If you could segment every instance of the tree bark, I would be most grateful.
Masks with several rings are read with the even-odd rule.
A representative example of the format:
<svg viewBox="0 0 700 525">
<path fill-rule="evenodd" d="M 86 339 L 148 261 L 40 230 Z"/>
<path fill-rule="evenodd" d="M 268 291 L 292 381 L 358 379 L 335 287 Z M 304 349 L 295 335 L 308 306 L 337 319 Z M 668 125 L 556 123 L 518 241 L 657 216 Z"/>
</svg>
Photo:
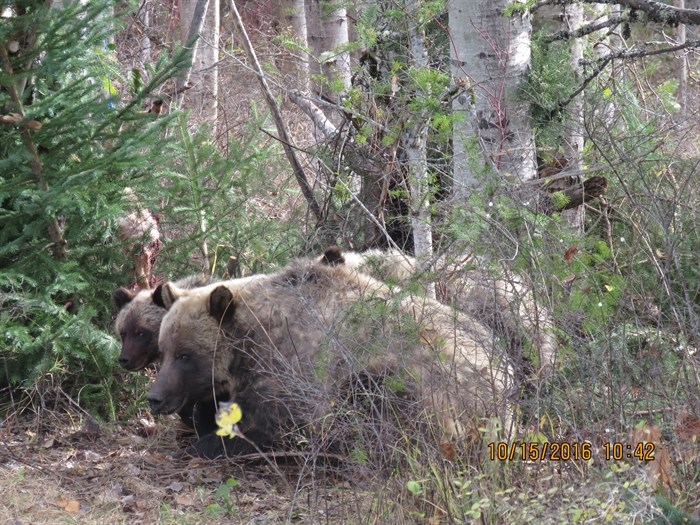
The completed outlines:
<svg viewBox="0 0 700 525">
<path fill-rule="evenodd" d="M 283 34 L 290 34 L 297 44 L 295 49 L 287 50 L 278 61 L 278 69 L 284 76 L 283 85 L 290 86 L 307 93 L 309 87 L 309 63 L 306 49 L 308 44 L 306 13 L 306 0 L 280 0 L 277 6 L 278 11 L 277 16 L 279 23 L 279 31 Z"/>
<path fill-rule="evenodd" d="M 686 114 L 687 107 L 688 65 L 688 60 L 686 52 L 682 52 L 679 57 L 679 62 L 678 75 L 679 79 L 678 94 L 678 99 L 681 114 Z M 686 24 L 680 23 L 677 30 L 677 38 L 678 44 L 686 44 Z M 675 0 L 675 5 L 681 9 L 685 9 L 685 0 Z"/>
<path fill-rule="evenodd" d="M 152 47 L 150 37 L 149 39 L 149 34 L 151 22 L 149 1 L 145 0 L 140 7 L 138 13 L 138 19 L 142 27 L 141 28 L 142 33 L 140 38 L 140 42 L 141 50 L 140 48 L 141 61 L 143 65 L 150 64 Z"/>
<path fill-rule="evenodd" d="M 349 53 L 346 48 L 349 41 L 348 22 L 346 9 L 340 0 L 307 0 L 305 4 L 307 16 L 307 39 L 316 59 L 310 68 L 310 73 L 323 75 L 324 81 L 315 85 L 314 89 L 323 97 L 334 102 L 339 102 L 341 95 L 349 89 L 351 84 L 351 73 Z"/>
<path fill-rule="evenodd" d="M 186 105 L 191 108 L 194 116 L 200 121 L 209 123 L 215 128 L 218 115 L 218 50 L 220 19 L 220 9 L 219 0 L 181 0 L 180 4 L 181 8 L 181 32 L 183 44 L 192 46 L 192 52 L 190 65 L 176 81 L 176 92 L 181 93 L 187 91 L 186 100 Z"/>
<path fill-rule="evenodd" d="M 584 145 L 584 106 L 583 91 L 576 96 L 568 107 L 567 116 L 566 136 L 564 138 L 564 154 L 569 166 L 574 170 L 583 170 L 583 160 L 582 156 Z M 580 62 L 583 58 L 583 39 L 575 38 L 570 42 L 571 63 L 577 84 L 582 81 L 583 73 Z M 574 31 L 583 25 L 584 20 L 583 5 L 575 3 L 565 7 L 565 22 L 569 31 Z M 567 225 L 576 232 L 583 233 L 584 227 L 584 207 L 577 207 L 563 211 L 562 216 Z M 572 187 L 582 187 L 583 181 L 582 176 L 570 180 Z"/>
<path fill-rule="evenodd" d="M 409 184 L 410 185 L 411 221 L 413 236 L 415 257 L 422 270 L 431 262 L 433 251 L 433 243 L 430 208 L 430 186 L 428 178 L 427 153 L 428 116 L 423 112 L 419 112 L 410 116 L 402 135 L 402 143 L 406 154 Z M 410 46 L 411 66 L 417 69 L 424 69 L 429 67 L 427 53 L 424 43 L 425 35 L 419 21 L 419 0 L 406 0 L 408 31 Z M 436 298 L 435 283 L 431 281 L 426 290 L 427 297 Z"/>
<path fill-rule="evenodd" d="M 527 74 L 530 62 L 530 46 L 531 26 L 528 14 L 517 14 L 508 19 L 502 14 L 509 1 L 458 0 L 449 3 L 449 23 L 451 39 L 451 63 L 453 79 L 465 89 L 453 102 L 453 110 L 456 118 L 453 128 L 454 168 L 454 194 L 457 199 L 464 198 L 479 185 L 479 177 L 490 169 L 498 174 L 514 181 L 530 180 L 536 177 L 535 147 L 528 105 L 517 101 L 517 93 Z"/>
<path fill-rule="evenodd" d="M 674 26 L 679 24 L 696 25 L 700 25 L 700 10 L 696 9 L 689 9 L 672 6 L 656 0 L 549 0 L 543 0 L 536 5 L 534 9 L 538 10 L 540 6 L 553 5 L 571 5 L 575 3 L 594 4 L 618 4 L 623 7 L 638 11 L 644 12 L 649 21 Z"/>
</svg>

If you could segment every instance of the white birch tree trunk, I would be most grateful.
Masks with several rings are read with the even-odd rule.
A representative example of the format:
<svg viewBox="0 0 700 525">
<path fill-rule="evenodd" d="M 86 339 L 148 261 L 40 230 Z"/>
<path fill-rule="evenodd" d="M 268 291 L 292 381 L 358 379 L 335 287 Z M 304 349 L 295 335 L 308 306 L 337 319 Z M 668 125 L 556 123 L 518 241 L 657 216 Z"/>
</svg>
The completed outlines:
<svg viewBox="0 0 700 525">
<path fill-rule="evenodd" d="M 583 157 L 585 124 L 584 119 L 584 98 L 583 91 L 573 99 L 568 108 L 566 122 L 566 133 L 564 137 L 564 154 L 568 162 L 568 167 L 580 173 L 583 169 Z M 573 38 L 571 42 L 571 64 L 577 84 L 583 82 L 583 71 L 579 61 L 583 59 L 583 43 L 581 38 Z M 576 3 L 566 6 L 564 12 L 568 31 L 574 31 L 583 25 L 584 19 L 583 5 Z M 584 226 L 584 210 L 583 205 L 573 209 L 563 211 L 562 216 L 567 225 L 575 231 L 583 234 Z M 583 184 L 583 178 L 579 176 L 576 180 L 572 180 L 572 185 Z"/>
<path fill-rule="evenodd" d="M 180 0 L 180 15 L 181 37 L 184 44 L 195 35 L 200 35 L 193 50 L 193 57 L 192 66 L 189 72 L 177 81 L 177 90 L 184 90 L 186 85 L 191 85 L 185 96 L 185 105 L 190 108 L 197 121 L 209 123 L 214 129 L 212 135 L 216 134 L 216 126 L 218 115 L 218 46 L 220 34 L 220 0 Z M 203 18 L 199 19 L 202 13 L 204 9 Z"/>
<path fill-rule="evenodd" d="M 680 111 L 682 115 L 686 115 L 687 105 L 688 81 L 688 55 L 686 51 L 680 53 L 679 61 L 678 76 L 679 80 L 678 93 L 678 100 L 680 107 Z M 679 24 L 677 30 L 677 38 L 678 44 L 686 44 L 686 28 L 685 24 Z M 674 5 L 684 10 L 686 6 L 685 0 L 675 0 Z"/>
<path fill-rule="evenodd" d="M 479 185 L 478 177 L 487 166 L 500 175 L 514 181 L 530 180 L 536 177 L 536 160 L 534 139 L 528 104 L 517 101 L 517 93 L 526 76 L 530 63 L 531 50 L 530 46 L 531 28 L 529 14 L 516 14 L 509 18 L 503 16 L 503 10 L 509 4 L 509 0 L 454 0 L 448 4 L 451 42 L 451 66 L 454 81 L 467 89 L 453 101 L 453 109 L 456 119 L 453 128 L 454 165 L 453 170 L 455 198 L 462 199 Z"/>
<path fill-rule="evenodd" d="M 338 102 L 341 95 L 347 91 L 351 84 L 351 75 L 350 58 L 347 48 L 349 41 L 348 21 L 346 8 L 341 0 L 306 0 L 305 4 L 307 16 L 307 40 L 314 54 L 315 60 L 310 67 L 310 73 L 315 74 L 322 74 L 326 85 L 317 85 L 313 87 L 321 95 L 334 102 Z"/>
<path fill-rule="evenodd" d="M 402 135 L 402 142 L 407 160 L 408 176 L 410 187 L 411 222 L 414 244 L 414 253 L 420 269 L 425 269 L 431 261 L 433 253 L 433 242 L 430 209 L 430 187 L 428 179 L 427 152 L 428 116 L 422 112 L 410 116 Z M 408 31 L 410 47 L 411 66 L 416 69 L 429 68 L 427 53 L 424 44 L 424 31 L 420 25 L 418 12 L 419 6 L 419 0 L 406 0 Z M 436 297 L 435 283 L 431 282 L 426 289 L 426 295 L 432 299 Z"/>
<path fill-rule="evenodd" d="M 309 63 L 306 49 L 308 44 L 305 0 L 280 0 L 277 6 L 280 30 L 283 34 L 289 32 L 295 40 L 297 45 L 296 49 L 287 50 L 284 55 L 278 62 L 278 68 L 284 76 L 283 85 L 307 92 L 309 88 Z"/>
<path fill-rule="evenodd" d="M 140 48 L 141 61 L 143 65 L 150 64 L 152 48 L 151 41 L 149 37 L 151 22 L 149 0 L 145 0 L 139 8 L 138 19 L 142 26 L 142 34 L 140 38 Z"/>
</svg>

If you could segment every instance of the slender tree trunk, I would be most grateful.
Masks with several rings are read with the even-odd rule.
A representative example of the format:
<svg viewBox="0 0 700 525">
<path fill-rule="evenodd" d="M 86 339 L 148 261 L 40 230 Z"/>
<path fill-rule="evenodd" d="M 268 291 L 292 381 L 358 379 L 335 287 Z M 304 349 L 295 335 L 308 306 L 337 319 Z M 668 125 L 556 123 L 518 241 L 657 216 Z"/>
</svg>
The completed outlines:
<svg viewBox="0 0 700 525">
<path fill-rule="evenodd" d="M 430 210 L 430 187 L 428 179 L 427 153 L 428 116 L 423 111 L 408 118 L 402 137 L 402 142 L 407 158 L 411 208 L 411 222 L 414 244 L 414 252 L 419 265 L 423 268 L 432 261 L 433 249 L 433 243 Z M 408 31 L 410 46 L 411 65 L 416 69 L 424 69 L 429 67 L 427 54 L 424 43 L 425 36 L 424 31 L 419 24 L 419 0 L 406 0 L 406 6 L 408 14 Z M 436 297 L 435 284 L 431 283 L 426 291 L 428 296 L 434 299 Z"/>
<path fill-rule="evenodd" d="M 530 45 L 531 27 L 529 14 L 517 14 L 509 18 L 501 15 L 509 0 L 456 0 L 448 4 L 451 41 L 451 60 L 453 77 L 464 89 L 452 104 L 456 118 L 453 129 L 454 167 L 454 193 L 457 198 L 465 198 L 479 183 L 479 177 L 489 169 L 514 181 L 530 180 L 536 176 L 535 145 L 528 105 L 517 101 L 519 87 L 525 79 L 530 63 Z"/>
<path fill-rule="evenodd" d="M 288 49 L 284 55 L 278 62 L 278 70 L 286 77 L 283 81 L 283 85 L 290 86 L 305 92 L 309 90 L 309 63 L 306 49 L 308 44 L 306 13 L 306 0 L 280 0 L 277 6 L 278 11 L 279 29 L 282 34 L 290 33 L 296 42 L 296 48 Z"/>
<path fill-rule="evenodd" d="M 582 155 L 584 146 L 584 104 L 583 93 L 580 93 L 570 104 L 568 110 L 566 133 L 564 140 L 564 154 L 568 162 L 568 166 L 576 171 L 580 171 L 584 168 Z M 571 42 L 571 63 L 577 83 L 582 82 L 583 78 L 580 62 L 583 57 L 583 43 L 581 38 L 573 38 Z M 584 22 L 583 5 L 574 3 L 565 7 L 565 19 L 568 30 L 573 31 L 579 28 Z M 580 206 L 573 209 L 563 211 L 562 216 L 570 228 L 583 234 L 584 224 L 584 208 Z M 572 185 L 582 185 L 584 180 L 581 176 L 572 181 Z"/>
<path fill-rule="evenodd" d="M 597 39 L 594 38 L 593 49 L 599 59 L 603 59 L 607 54 L 621 49 L 621 36 L 618 29 L 618 35 L 613 33 L 600 31 L 597 35 Z M 613 63 L 609 67 L 598 75 L 597 82 L 599 86 L 605 85 L 612 90 L 616 89 L 616 85 L 619 85 L 624 74 L 624 68 L 617 64 Z M 614 97 L 609 97 L 599 101 L 595 108 L 594 117 L 601 120 L 608 126 L 612 126 L 615 119 L 616 110 L 614 102 Z M 621 8 L 619 3 L 611 6 L 605 5 L 599 5 L 593 9 L 593 11 L 596 21 L 602 24 L 608 21 L 610 17 L 621 18 Z"/>
<path fill-rule="evenodd" d="M 319 94 L 331 101 L 337 102 L 342 94 L 348 90 L 351 84 L 351 77 L 350 58 L 347 49 L 349 38 L 347 13 L 343 3 L 339 0 L 306 0 L 307 24 L 307 39 L 316 60 L 310 68 L 311 74 L 322 74 L 325 80 L 322 84 L 317 83 L 314 88 Z"/>
<path fill-rule="evenodd" d="M 151 55 L 152 47 L 149 35 L 151 23 L 149 0 L 144 0 L 138 12 L 138 18 L 141 24 L 142 34 L 140 40 L 140 47 L 141 61 L 143 65 L 151 64 Z"/>
<path fill-rule="evenodd" d="M 679 79 L 678 94 L 678 100 L 680 107 L 681 114 L 686 114 L 687 107 L 688 63 L 687 53 L 685 51 L 680 53 L 678 75 Z M 678 44 L 684 44 L 686 41 L 686 28 L 685 24 L 678 24 L 677 35 Z M 682 9 L 685 9 L 685 0 L 675 0 L 674 5 Z"/>
<path fill-rule="evenodd" d="M 196 119 L 201 122 L 207 122 L 215 128 L 218 114 L 218 48 L 220 20 L 219 16 L 220 10 L 219 0 L 181 0 L 180 4 L 182 41 L 186 45 L 196 38 L 196 42 L 193 46 L 191 67 L 176 80 L 176 91 L 180 93 L 186 91 L 186 106 L 191 108 Z"/>
</svg>

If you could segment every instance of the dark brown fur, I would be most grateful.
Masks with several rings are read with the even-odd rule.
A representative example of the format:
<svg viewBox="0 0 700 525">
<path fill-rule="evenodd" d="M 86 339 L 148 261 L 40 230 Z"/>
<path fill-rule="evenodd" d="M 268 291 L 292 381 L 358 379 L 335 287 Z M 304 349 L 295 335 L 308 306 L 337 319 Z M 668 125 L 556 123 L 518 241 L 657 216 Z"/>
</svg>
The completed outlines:
<svg viewBox="0 0 700 525">
<path fill-rule="evenodd" d="M 158 305 L 153 299 L 153 295 L 160 293 L 160 287 L 154 292 L 147 290 L 133 292 L 125 288 L 118 288 L 113 295 L 113 299 L 118 311 L 115 327 L 122 343 L 119 364 L 128 371 L 139 371 L 153 363 L 159 358 L 158 343 L 158 338 L 161 322 L 166 312 L 162 302 Z M 193 288 L 205 285 L 210 281 L 204 276 L 191 276 L 176 282 L 179 287 L 186 288 Z"/>
</svg>

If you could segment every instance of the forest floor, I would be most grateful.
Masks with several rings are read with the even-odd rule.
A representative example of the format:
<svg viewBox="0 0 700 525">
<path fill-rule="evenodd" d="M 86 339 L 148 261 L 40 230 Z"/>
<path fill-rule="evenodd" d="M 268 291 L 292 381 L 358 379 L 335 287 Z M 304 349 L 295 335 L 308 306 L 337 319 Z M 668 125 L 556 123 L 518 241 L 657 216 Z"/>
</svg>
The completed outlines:
<svg viewBox="0 0 700 525">
<path fill-rule="evenodd" d="M 660 515 L 658 492 L 644 480 L 662 464 L 579 462 L 518 462 L 492 470 L 491 476 L 471 470 L 450 473 L 450 479 L 436 471 L 385 476 L 348 459 L 328 455 L 324 458 L 297 453 L 212 460 L 189 457 L 182 452 L 196 437 L 175 417 L 162 417 L 154 421 L 147 412 L 139 412 L 119 423 L 98 423 L 74 403 L 51 409 L 44 403 L 36 403 L 33 409 L 0 420 L 0 525 L 61 524 L 257 524 L 403 524 L 493 523 L 513 525 L 523 523 L 554 524 L 577 522 L 596 523 L 667 523 L 700 524 L 700 509 L 696 506 L 700 476 L 697 443 L 694 438 L 683 460 L 666 465 L 671 495 L 689 514 L 672 509 L 679 518 L 670 521 Z M 449 519 L 445 502 L 429 491 L 417 498 L 415 489 L 429 478 L 457 489 L 459 501 L 453 502 L 465 508 L 463 519 Z M 480 511 L 479 505 L 488 505 L 488 497 L 493 501 L 489 520 Z"/>
<path fill-rule="evenodd" d="M 256 524 L 279 523 L 360 523 L 373 497 L 367 489 L 367 480 L 341 478 L 329 465 L 312 468 L 294 462 L 274 466 L 259 459 L 244 462 L 229 460 L 209 461 L 182 455 L 181 451 L 194 437 L 175 419 L 158 420 L 158 424 L 145 420 L 124 424 L 99 425 L 93 422 L 73 424 L 70 414 L 55 414 L 54 418 L 40 417 L 41 421 L 6 421 L 0 424 L 0 484 L 3 494 L 0 504 L 0 524 L 24 525 L 33 524 L 164 524 L 235 523 Z"/>
</svg>

